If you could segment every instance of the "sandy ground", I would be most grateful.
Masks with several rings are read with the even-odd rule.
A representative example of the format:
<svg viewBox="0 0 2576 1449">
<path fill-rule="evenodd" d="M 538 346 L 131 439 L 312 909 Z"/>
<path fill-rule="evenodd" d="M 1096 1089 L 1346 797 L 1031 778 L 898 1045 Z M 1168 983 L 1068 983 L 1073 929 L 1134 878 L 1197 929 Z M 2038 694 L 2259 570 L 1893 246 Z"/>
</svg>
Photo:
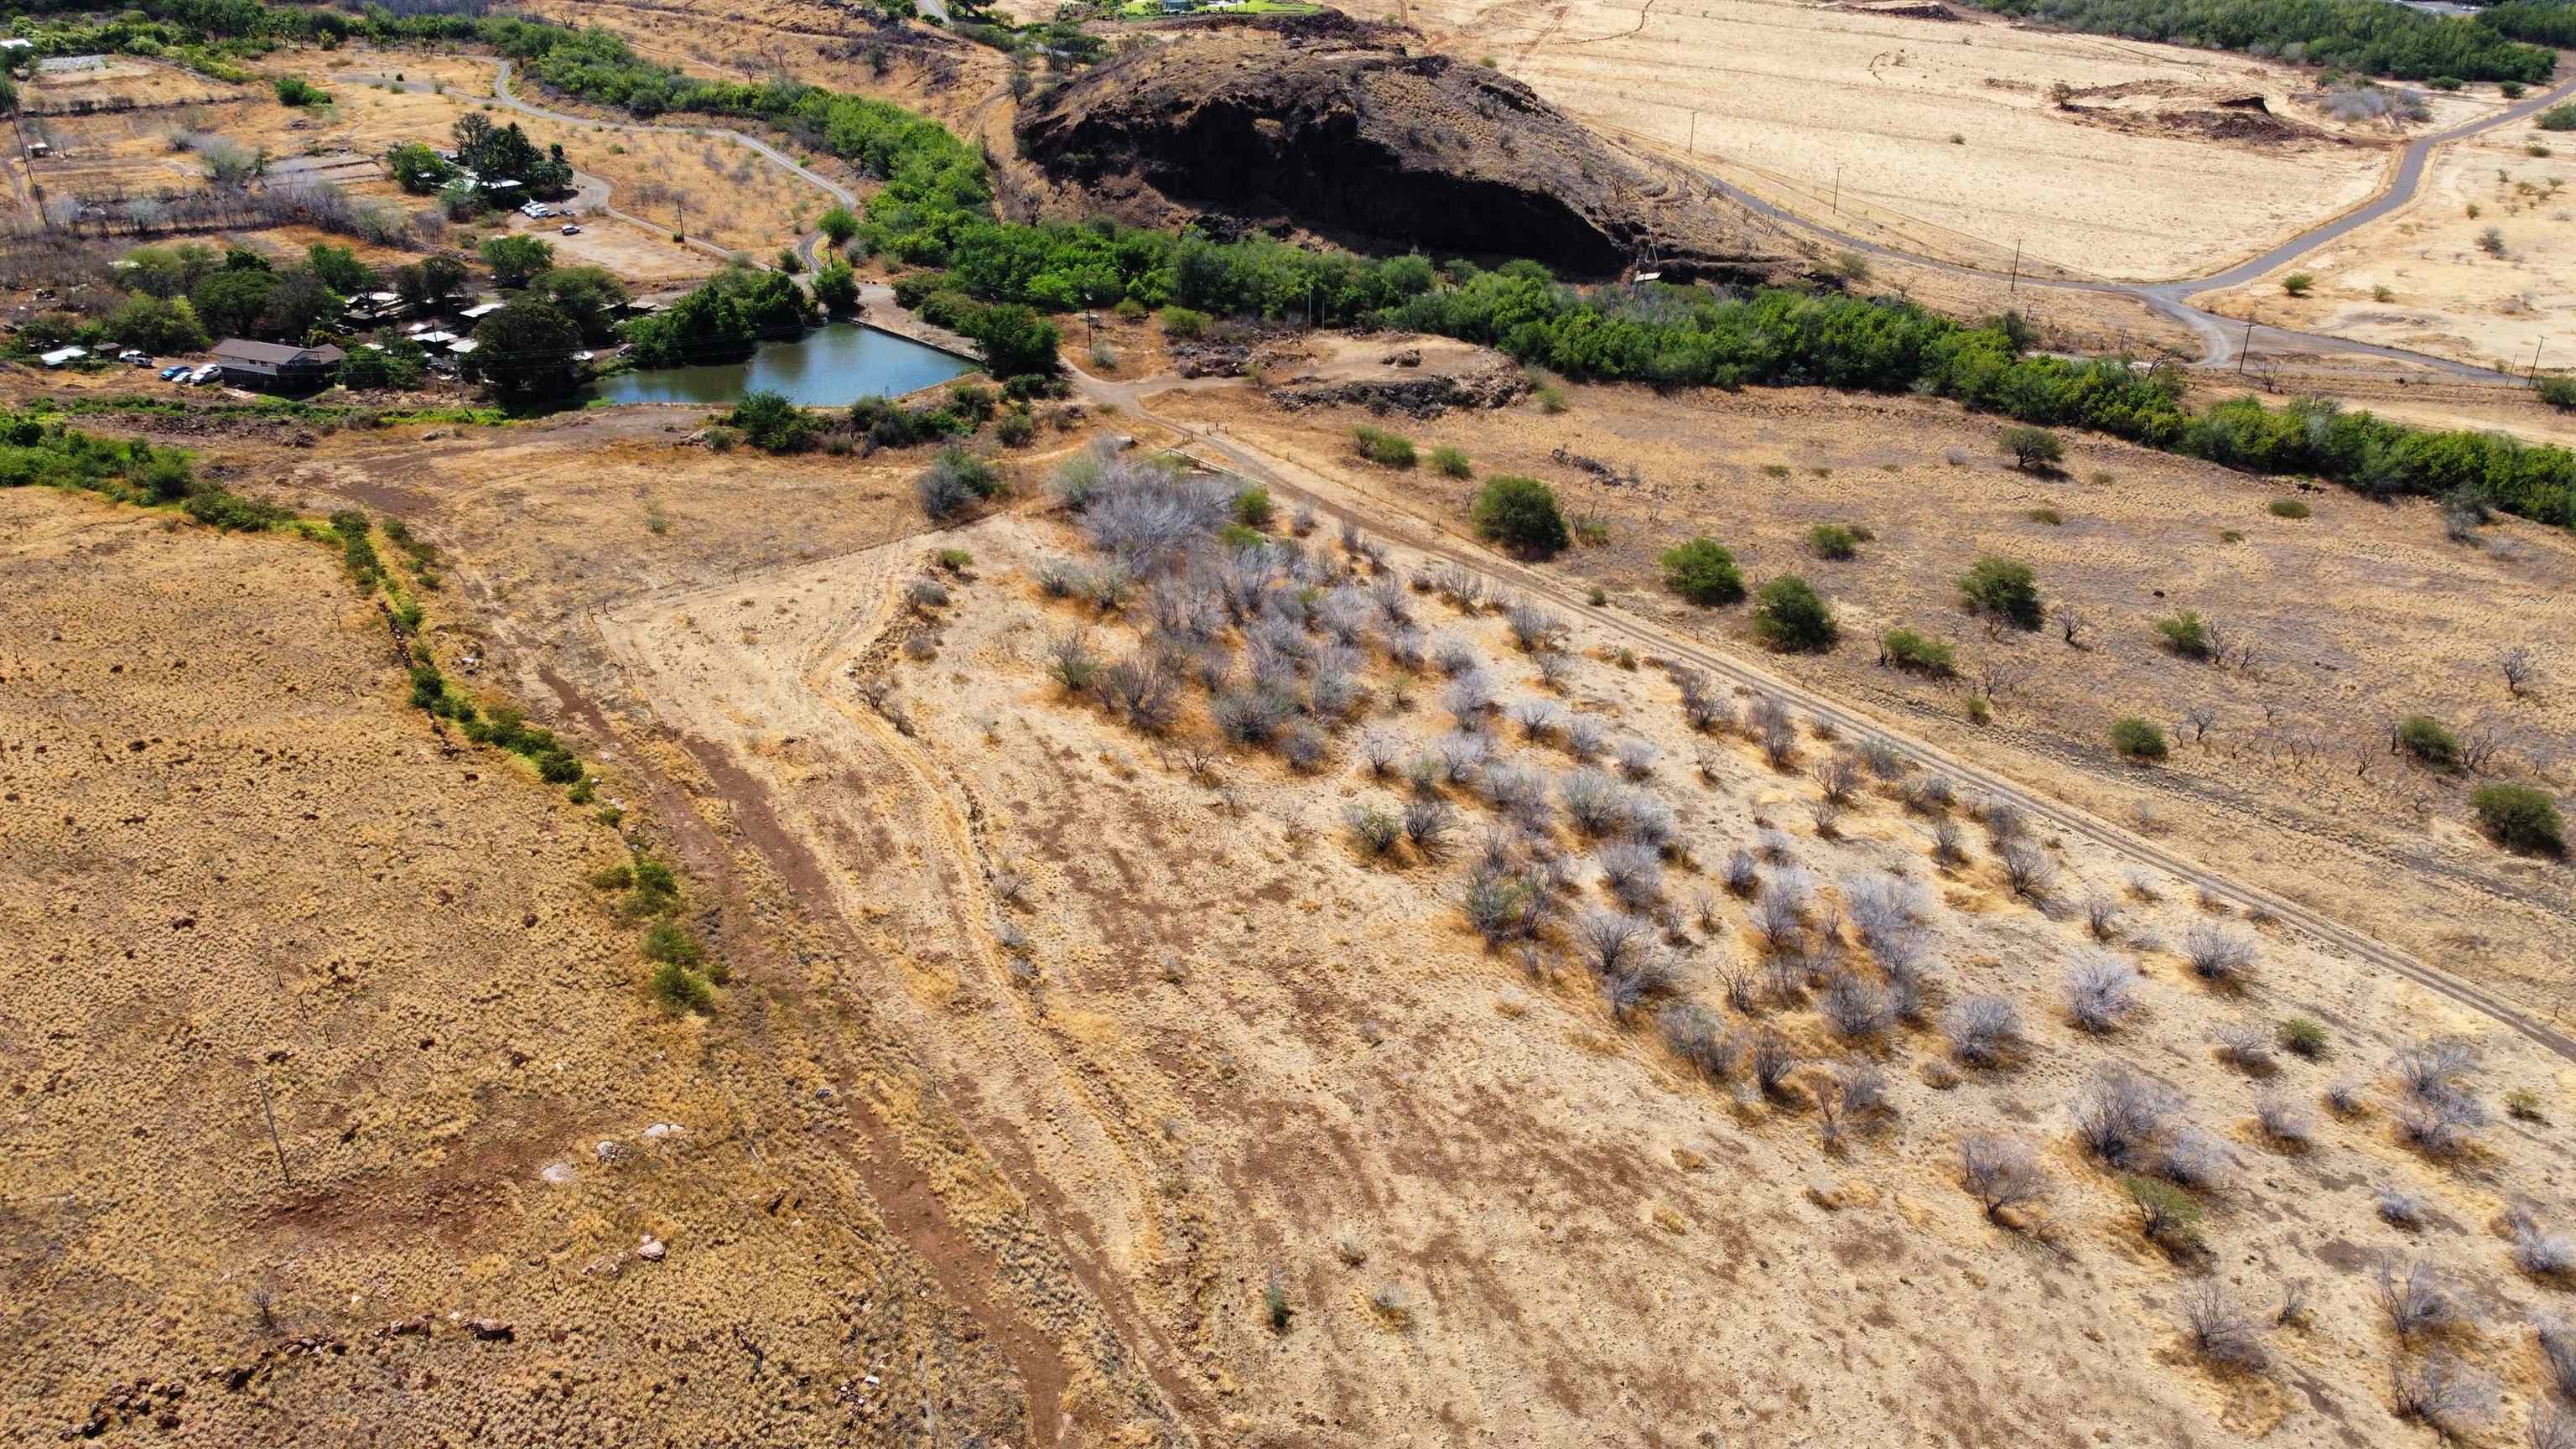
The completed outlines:
<svg viewBox="0 0 2576 1449">
<path fill-rule="evenodd" d="M 1810 1064 L 1781 1100 L 1694 1079 L 1640 1027 L 1617 1022 L 1557 941 L 1530 972 L 1481 948 L 1453 904 L 1488 812 L 1459 790 L 1460 854 L 1366 861 L 1338 825 L 1345 805 L 1400 797 L 1357 763 L 1366 730 L 1427 742 L 1447 730 L 1436 681 L 1407 688 L 1372 650 L 1368 699 L 1314 775 L 1220 748 L 1207 777 L 1044 677 L 1044 639 L 1085 628 L 1112 658 L 1132 647 L 1137 621 L 1040 596 L 1035 561 L 1085 552 L 1039 486 L 1082 429 L 1011 457 L 1025 500 L 986 522 L 929 531 L 908 499 L 923 454 L 777 460 L 678 446 L 698 415 L 659 408 L 579 415 L 536 427 L 331 434 L 290 452 L 248 434 L 206 440 L 214 460 L 316 507 L 347 500 L 406 516 L 450 556 L 450 656 L 471 640 L 492 680 L 581 737 L 706 885 L 739 976 L 703 1037 L 748 1117 L 672 1119 L 751 1136 L 777 1186 L 804 1193 L 840 1138 L 794 1120 L 819 1077 L 890 1135 L 873 1160 L 918 1164 L 922 1194 L 888 1223 L 951 1283 L 991 1356 L 955 1373 L 1015 1376 L 1072 1425 L 1035 1443 L 1101 1443 L 1170 1415 L 1201 1442 L 1645 1443 L 2134 1437 L 2150 1427 L 2287 1444 L 2406 1441 L 2385 1392 L 2397 1346 L 2370 1306 L 2371 1265 L 2421 1254 L 2470 1294 L 2482 1327 L 2451 1345 L 2504 1384 L 2510 1426 L 2537 1396 L 2524 1319 L 2554 1297 L 2508 1270 L 2499 1214 L 2524 1197 L 2553 1225 L 2568 1211 L 2555 1126 L 2497 1120 L 2461 1168 L 2434 1168 L 2395 1143 L 2385 1065 L 2400 1039 L 2458 1029 L 2486 1043 L 2480 1090 L 2565 1098 L 2568 1067 L 2437 998 L 2245 919 L 2262 964 L 2242 997 L 2196 985 L 2174 949 L 2202 913 L 2182 887 L 2071 840 L 2044 840 L 2063 900 L 2118 896 L 2117 953 L 2142 968 L 2140 1016 L 2109 1039 L 2074 1031 L 2057 998 L 2084 921 L 2012 900 L 1981 831 L 1956 868 L 1929 859 L 1930 824 L 1870 789 L 1829 838 L 1810 822 L 1811 781 L 1685 729 L 1650 642 L 1587 623 L 1561 704 L 1661 750 L 1646 788 L 1675 810 L 1687 849 L 1666 869 L 1683 987 L 1734 1026 L 1779 1030 Z M 2349 683 L 2425 693 L 2429 639 L 2498 583 L 2477 573 L 2372 605 L 2351 576 L 2369 556 L 2400 572 L 2419 520 L 2323 498 L 2302 532 L 2259 512 L 2260 493 L 2131 455 L 2078 458 L 2120 485 L 2056 484 L 2064 530 L 2023 533 L 2034 489 L 1987 461 L 1948 469 L 1936 448 L 1983 425 L 1913 403 L 1718 400 L 1657 413 L 1707 471 L 1633 437 L 1624 393 L 1581 388 L 1568 415 L 1510 412 L 1395 425 L 1547 474 L 1610 522 L 1614 543 L 1573 556 L 1643 628 L 1730 637 L 1633 585 L 1634 559 L 1656 541 L 1628 509 L 1549 466 L 1541 439 L 1640 464 L 1667 527 L 1708 509 L 1765 574 L 1809 517 L 1861 517 L 1880 537 L 1828 585 L 1853 627 L 1904 616 L 1985 646 L 1934 601 L 1962 530 L 2033 557 L 2053 592 L 2110 599 L 2107 558 L 2187 589 L 2191 574 L 2156 551 L 2243 521 L 2251 538 L 2195 591 L 2236 618 L 2293 572 L 2338 605 L 2302 631 L 2266 615 L 2285 699 L 2365 610 L 2396 642 L 2342 666 Z M 1995 991 L 2019 1004 L 2029 1040 L 2011 1068 L 1956 1070 L 1931 1030 L 1838 1045 L 1808 1003 L 1725 1008 L 1720 976 L 1759 966 L 1743 904 L 1716 891 L 1716 866 L 1767 824 L 1825 889 L 1882 870 L 1919 883 L 1944 999 Z M 2165 1082 L 2229 1161 L 2206 1222 L 2214 1281 L 2267 1324 L 2284 1282 L 2313 1285 L 2305 1326 L 2267 1330 L 2273 1373 L 2215 1376 L 2190 1360 L 2175 1324 L 2187 1277 L 2141 1239 L 2115 1185 L 2070 1143 L 2070 1099 L 2113 1059 Z M 1952 747 L 2114 811 L 2132 788 L 2050 754 L 2044 721 L 2080 683 L 2037 682 L 2007 700 L 1998 744 L 1920 709 L 1847 650 L 1808 676 Z M 1391 520 L 1450 500 L 1336 457 L 1340 416 L 1284 417 L 1203 392 L 1153 403 L 1312 460 L 1328 496 Z M 2055 1251 L 1987 1223 L 1957 1184 L 1957 1141 L 1996 1127 L 2043 1149 Z M 2371 892 L 2461 919 L 2435 887 L 2364 854 L 2293 848 L 2265 800 L 2230 819 L 2323 906 Z M 611 963 L 496 1021 L 548 1020 L 560 1039 L 684 1032 L 643 1014 L 613 942 Z M 1867 1059 L 1887 1072 L 1899 1113 L 1830 1155 L 1818 1143 L 1824 1062 Z M 2328 1023 L 2330 1056 L 2250 1077 L 2213 1058 L 2218 1031 L 2295 1014 Z M 2275 1152 L 2248 1122 L 2266 1091 L 2308 1105 L 2339 1078 L 2370 1082 L 2365 1116 L 2325 1117 L 2309 1152 Z M 1496 614 L 1409 595 L 1425 629 L 1470 640 L 1510 699 L 1543 689 Z M 445 991 L 440 1021 L 335 1033 L 390 1054 L 488 1029 L 472 992 Z M 2106 619 L 2090 692 L 2154 698 L 2162 664 Z M 695 1342 L 721 1360 L 788 1310 L 734 1294 Z M 650 1277 L 565 1274 L 546 1321 L 581 1322 Z M 822 1401 L 846 1352 L 817 1343 L 772 1391 L 781 1410 Z M 943 607 L 906 608 L 901 592 L 947 547 L 972 554 Z M 2427 1193 L 2431 1226 L 2410 1236 L 2372 1216 L 2383 1178 Z M 2205 845 L 2195 797 L 2149 786 L 2177 847 Z M 327 1276 L 352 1252 L 297 1225 L 274 1248 Z M 2254 772 L 2224 745 L 2167 772 L 2215 789 Z M 2551 917 L 2511 900 L 2479 928 L 2517 951 Z M 116 588 L 115 568 L 33 574 L 20 597 Z M 2539 987 L 2462 941 L 2442 961 L 2520 995 Z M 1561 829 L 1570 909 L 1601 900 L 1584 841 Z M 583 859 L 508 874 L 520 894 L 562 881 L 577 920 Z M 108 640 L 36 636 L 0 657 L 103 657 Z M 324 670 L 339 623 L 308 609 L 291 643 Z M 1560 774 L 1565 750 L 1495 726 L 1506 756 Z M 326 553 L 296 552 L 305 597 L 346 599 Z M 2229 739 L 2274 684 L 2225 680 Z M 677 1265 L 708 1220 L 657 1203 Z M 166 606 L 230 639 L 256 636 L 183 592 Z M 169 554 L 253 546 L 124 525 Z M 254 1119 L 230 1111 L 238 1178 L 262 1167 Z M 563 1098 L 626 1101 L 676 1115 L 631 1078 Z M 743 1170 L 730 1147 L 693 1160 L 704 1193 Z M 380 668 L 374 729 L 415 731 Z M 167 934 L 157 906 L 107 931 L 108 945 Z M 2299 781 L 2326 812 L 2356 799 L 2325 770 Z M 695 1424 L 745 1403 L 702 1374 Z M 317 1381 L 299 1360 L 268 1389 L 292 1409 Z M 763 1436 L 802 1443 L 840 1428 L 829 1412 Z M 641 1391 L 609 1373 L 579 1389 L 580 1407 Z M 524 1172 L 610 1126 L 522 1148 Z M 1262 1300 L 1275 1280 L 1290 1312 L 1274 1332 Z M 94 503 L 33 500 L 100 527 Z M 2565 566 L 2525 538 L 2524 571 Z M 1106 426 L 1158 439 L 1125 409 Z"/>
<path fill-rule="evenodd" d="M 2517 372 L 2576 366 L 2576 349 L 2551 356 L 2551 335 L 2576 295 L 2576 245 L 2566 234 L 2576 201 L 2564 188 L 2572 172 L 2568 142 L 2526 121 L 2450 145 L 2432 162 L 2418 200 L 2259 282 L 2197 299 L 2212 311 L 2414 349 Z M 2279 281 L 2296 270 L 2314 278 L 2314 290 L 2303 299 L 2288 296 Z M 2499 234 L 2502 255 L 2491 254 L 2481 242 L 2490 227 Z"/>
<path fill-rule="evenodd" d="M 2074 439 L 2065 477 L 2034 479 L 2004 465 L 1992 423 L 1939 403 L 1768 391 L 1659 398 L 1644 390 L 1575 387 L 1572 410 L 1552 418 L 1527 401 L 1503 412 L 1381 424 L 1468 451 L 1477 471 L 1539 475 L 1609 527 L 1611 544 L 1571 553 L 1562 563 L 1660 624 L 1752 649 L 1744 612 L 1687 610 L 1657 588 L 1653 557 L 1685 536 L 1708 532 L 1735 549 L 1749 579 L 1801 572 L 1846 616 L 1847 644 L 1827 660 L 1773 662 L 1839 696 L 1866 700 L 1940 743 L 2119 821 L 2147 822 L 2211 861 L 2558 1013 L 2570 979 L 2557 943 L 2569 924 L 2563 873 L 2502 854 L 2467 827 L 2464 785 L 2399 768 L 2382 747 L 2384 718 L 2421 711 L 2503 734 L 2514 768 L 2562 791 L 2576 719 L 2564 684 L 2509 700 L 2493 660 L 2516 643 L 2554 657 L 2576 558 L 2563 533 L 2508 523 L 2471 548 L 2445 542 L 2430 503 L 2380 508 L 2336 491 L 2301 493 L 2315 517 L 2294 523 L 2265 510 L 2288 487 L 2093 438 Z M 1452 529 L 1476 483 L 1359 467 L 1349 455 L 1347 409 L 1288 415 L 1221 390 L 1173 394 L 1151 404 L 1158 416 L 1204 420 Z M 1958 610 L 1951 580 L 1984 552 L 2029 562 L 2049 599 L 2073 601 L 2088 618 L 2080 650 L 2050 632 L 1994 638 Z M 1974 729 L 1960 715 L 1973 680 L 1946 689 L 1873 666 L 1877 634 L 1899 624 L 1953 640 L 1967 670 L 1991 659 L 2020 677 L 1992 729 Z M 2135 712 L 2172 722 L 2200 702 L 2219 711 L 2207 743 L 2148 773 L 2116 764 L 2104 742 L 2111 720 Z M 2152 620 L 2183 606 L 2224 621 L 2262 641 L 2253 673 L 2184 662 L 2161 649 Z M 1862 524 L 1880 535 L 1853 563 L 1806 557 L 1806 530 L 1828 520 Z M 1559 448 L 1641 476 L 1642 486 L 1609 485 L 1552 454 Z M 2057 509 L 2061 526 L 2032 519 L 2039 508 Z"/>
<path fill-rule="evenodd" d="M 2386 158 L 2383 141 L 2324 137 L 2273 144 L 2223 143 L 2081 121 L 2052 104 L 2049 87 L 2165 86 L 2177 97 L 2265 93 L 2275 111 L 2309 125 L 2288 98 L 2311 83 L 2303 72 L 2238 56 L 2028 29 L 1984 17 L 1943 23 L 1771 0 L 1714 0 L 1674 8 L 1612 0 L 1538 6 L 1478 0 L 1358 5 L 1353 13 L 1410 21 L 1446 52 L 1491 61 L 1608 136 L 1715 160 L 1729 180 L 1818 219 L 1853 219 L 1927 254 L 1998 265 L 2020 243 L 2026 262 L 2104 278 L 2157 279 L 2213 269 L 2350 206 L 2376 189 Z"/>
</svg>

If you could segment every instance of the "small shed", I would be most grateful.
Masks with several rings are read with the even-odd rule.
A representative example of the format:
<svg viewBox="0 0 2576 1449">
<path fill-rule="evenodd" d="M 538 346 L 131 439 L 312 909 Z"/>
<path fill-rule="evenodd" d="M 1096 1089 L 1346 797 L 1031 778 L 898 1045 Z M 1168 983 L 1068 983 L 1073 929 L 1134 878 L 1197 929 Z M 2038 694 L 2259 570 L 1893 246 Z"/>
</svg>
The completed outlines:
<svg viewBox="0 0 2576 1449">
<path fill-rule="evenodd" d="M 46 368 L 60 368 L 68 363 L 89 356 L 88 349 L 77 346 L 67 346 L 40 354 L 39 359 Z"/>
</svg>

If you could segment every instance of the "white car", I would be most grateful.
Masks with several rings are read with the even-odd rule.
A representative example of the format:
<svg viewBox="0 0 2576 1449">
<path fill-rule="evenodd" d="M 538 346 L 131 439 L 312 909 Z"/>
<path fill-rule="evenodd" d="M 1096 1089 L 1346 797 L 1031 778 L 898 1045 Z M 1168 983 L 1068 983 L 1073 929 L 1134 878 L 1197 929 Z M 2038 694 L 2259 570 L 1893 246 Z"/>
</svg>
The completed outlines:
<svg viewBox="0 0 2576 1449">
<path fill-rule="evenodd" d="M 210 363 L 199 366 L 186 375 L 185 381 L 188 386 L 202 386 L 216 381 L 220 378 L 222 370 L 219 364 Z"/>
<path fill-rule="evenodd" d="M 580 234 L 581 229 L 578 225 L 568 222 L 560 228 L 560 235 L 571 236 Z"/>
</svg>

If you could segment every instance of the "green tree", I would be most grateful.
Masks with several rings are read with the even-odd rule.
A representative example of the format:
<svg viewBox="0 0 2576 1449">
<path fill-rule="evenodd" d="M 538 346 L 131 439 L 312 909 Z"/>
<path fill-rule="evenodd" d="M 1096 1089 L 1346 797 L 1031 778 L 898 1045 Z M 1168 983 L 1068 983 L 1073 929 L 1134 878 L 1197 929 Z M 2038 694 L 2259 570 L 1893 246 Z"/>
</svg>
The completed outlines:
<svg viewBox="0 0 2576 1449">
<path fill-rule="evenodd" d="M 277 79 L 273 85 L 279 103 L 289 107 L 305 107 L 329 103 L 331 97 L 327 92 L 300 77 L 286 76 Z"/>
<path fill-rule="evenodd" d="M 129 265 L 119 269 L 128 288 L 156 297 L 168 298 L 186 295 L 196 283 L 222 266 L 223 256 L 213 248 L 200 243 L 181 243 L 174 246 L 147 246 L 134 248 L 121 259 Z"/>
<path fill-rule="evenodd" d="M 547 300 L 522 296 L 482 319 L 472 335 L 477 346 L 461 363 L 466 375 L 489 386 L 501 399 L 517 401 L 567 394 L 577 383 L 580 372 L 571 355 L 580 349 L 580 333 L 571 319 Z"/>
<path fill-rule="evenodd" d="M 713 286 L 702 286 L 681 297 L 662 313 L 627 323 L 626 332 L 637 366 L 660 367 L 733 360 L 749 356 L 758 344 L 759 334 L 746 317 L 739 302 Z"/>
<path fill-rule="evenodd" d="M 308 269 L 299 268 L 277 275 L 275 285 L 267 294 L 257 323 L 264 334 L 299 343 L 319 327 L 335 318 L 345 308 L 345 299 L 331 289 L 323 280 Z"/>
<path fill-rule="evenodd" d="M 526 293 L 551 302 L 576 324 L 585 342 L 597 344 L 612 340 L 616 334 L 615 310 L 632 300 L 625 285 L 605 269 L 594 266 L 553 267 L 530 280 Z"/>
<path fill-rule="evenodd" d="M 2056 434 L 2044 428 L 2027 426 L 2005 428 L 2000 436 L 2001 445 L 2015 458 L 2015 466 L 2025 471 L 2041 471 L 2062 461 L 2064 454 L 2062 442 Z"/>
<path fill-rule="evenodd" d="M 1543 557 L 1561 551 L 1571 542 L 1568 526 L 1553 490 L 1543 482 L 1526 476 L 1504 474 L 1491 476 L 1471 504 L 1471 519 L 1479 536 L 1528 555 Z"/>
<path fill-rule="evenodd" d="M 107 335 L 119 344 L 160 355 L 202 351 L 212 344 L 210 337 L 188 299 L 134 295 L 107 318 L 104 327 Z"/>
<path fill-rule="evenodd" d="M 2565 853 L 2564 823 L 2558 807 L 2548 795 L 2535 788 L 2517 784 L 2497 784 L 2481 788 L 2474 797 L 2474 807 L 2482 825 L 2508 848 L 2552 855 Z"/>
<path fill-rule="evenodd" d="M 817 426 L 814 416 L 774 390 L 755 390 L 744 395 L 725 419 L 727 424 L 740 430 L 746 440 L 765 451 L 780 453 L 799 451 L 809 445 Z"/>
<path fill-rule="evenodd" d="M 1027 305 L 1009 304 L 983 308 L 957 329 L 980 346 L 989 372 L 1001 378 L 1035 375 L 1051 375 L 1058 370 L 1058 329 Z"/>
<path fill-rule="evenodd" d="M 225 269 L 211 273 L 198 281 L 188 297 L 201 322 L 217 337 L 248 337 L 256 335 L 259 319 L 279 279 L 268 271 Z"/>
<path fill-rule="evenodd" d="M 311 271 L 334 291 L 345 295 L 353 295 L 369 289 L 375 280 L 375 271 L 359 259 L 351 248 L 316 242 L 308 247 L 307 264 Z"/>
<path fill-rule="evenodd" d="M 479 256 L 492 271 L 497 284 L 508 289 L 523 286 L 530 278 L 551 267 L 554 253 L 551 244 L 537 237 L 518 234 L 507 234 L 486 238 L 480 245 Z"/>
<path fill-rule="evenodd" d="M 2401 720 L 2396 731 L 2396 743 L 2405 753 L 2432 769 L 2446 771 L 2456 769 L 2460 765 L 2461 747 L 2457 735 L 2435 718 L 2417 713 Z"/>
<path fill-rule="evenodd" d="M 1696 537 L 1663 553 L 1659 561 L 1664 572 L 1666 588 L 1701 606 L 1727 605 L 1742 601 L 1747 592 L 1742 575 L 1729 549 L 1706 537 Z"/>
<path fill-rule="evenodd" d="M 1802 577 L 1785 574 L 1764 584 L 1758 593 L 1753 621 L 1756 634 L 1768 647 L 1785 652 L 1825 652 L 1839 641 L 1839 627 L 1831 609 Z"/>
<path fill-rule="evenodd" d="M 2045 610 L 2031 570 L 2025 565 L 1995 556 L 1980 557 L 1968 572 L 1956 581 L 1964 602 L 1973 612 L 1981 612 L 2025 630 L 2036 630 L 2044 622 Z"/>
<path fill-rule="evenodd" d="M 817 221 L 818 228 L 834 247 L 844 247 L 860 229 L 860 219 L 844 206 L 835 205 L 824 212 Z"/>
<path fill-rule="evenodd" d="M 2111 728 L 2111 739 L 2121 756 L 2134 760 L 2162 760 L 2169 753 L 2169 743 L 2165 731 L 2155 722 L 2139 716 L 2128 716 L 2115 721 Z"/>
<path fill-rule="evenodd" d="M 388 165 L 401 190 L 418 196 L 434 194 L 456 177 L 456 168 L 427 145 L 419 142 L 407 142 L 396 146 L 388 154 Z"/>
<path fill-rule="evenodd" d="M 471 273 L 462 259 L 443 253 L 427 256 L 419 263 L 397 268 L 393 277 L 394 289 L 406 304 L 418 309 L 435 310 L 445 306 L 459 294 Z"/>
<path fill-rule="evenodd" d="M 419 386 L 426 372 L 426 354 L 418 344 L 406 339 L 398 338 L 350 348 L 339 372 L 339 382 L 354 390 L 403 390 Z"/>
<path fill-rule="evenodd" d="M 835 316 L 849 316 L 858 310 L 859 291 L 854 271 L 847 261 L 837 258 L 827 262 L 813 274 L 812 289 L 816 301 L 826 313 Z"/>
</svg>

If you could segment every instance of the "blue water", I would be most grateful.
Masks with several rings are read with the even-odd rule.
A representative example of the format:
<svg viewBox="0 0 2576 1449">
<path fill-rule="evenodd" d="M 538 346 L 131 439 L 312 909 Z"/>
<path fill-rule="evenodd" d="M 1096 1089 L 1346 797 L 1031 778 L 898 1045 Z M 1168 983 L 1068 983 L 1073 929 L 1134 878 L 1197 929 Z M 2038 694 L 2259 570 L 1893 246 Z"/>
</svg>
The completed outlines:
<svg viewBox="0 0 2576 1449">
<path fill-rule="evenodd" d="M 866 395 L 896 396 L 976 371 L 972 362 L 899 336 L 855 323 L 833 323 L 795 340 L 765 343 L 745 362 L 633 371 L 605 379 L 596 386 L 596 395 L 611 403 L 729 403 L 754 390 L 776 391 L 802 406 L 844 406 Z"/>
</svg>

